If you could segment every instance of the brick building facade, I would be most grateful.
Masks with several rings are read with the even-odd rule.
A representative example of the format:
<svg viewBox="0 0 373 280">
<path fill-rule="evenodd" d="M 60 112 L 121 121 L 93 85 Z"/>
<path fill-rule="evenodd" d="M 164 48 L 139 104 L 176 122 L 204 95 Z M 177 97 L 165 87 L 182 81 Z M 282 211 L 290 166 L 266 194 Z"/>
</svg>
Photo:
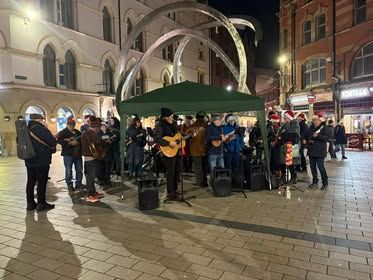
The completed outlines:
<svg viewBox="0 0 373 280">
<path fill-rule="evenodd" d="M 373 118 L 373 0 L 281 0 L 279 16 L 280 24 L 280 49 L 281 79 L 281 104 L 291 106 L 294 111 L 304 111 L 312 114 L 316 111 L 322 112 L 332 118 L 340 119 L 345 116 L 353 116 L 350 121 L 362 120 L 367 121 Z"/>
</svg>

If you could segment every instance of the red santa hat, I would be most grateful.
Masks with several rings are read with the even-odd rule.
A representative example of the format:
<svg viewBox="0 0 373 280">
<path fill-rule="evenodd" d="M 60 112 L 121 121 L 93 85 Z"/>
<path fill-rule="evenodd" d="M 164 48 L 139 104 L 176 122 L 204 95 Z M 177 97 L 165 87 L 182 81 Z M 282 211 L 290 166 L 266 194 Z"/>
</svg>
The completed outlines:
<svg viewBox="0 0 373 280">
<path fill-rule="evenodd" d="M 295 115 L 293 111 L 287 110 L 286 112 L 285 110 L 284 117 L 290 120 L 294 120 Z"/>
<path fill-rule="evenodd" d="M 306 120 L 306 117 L 304 113 L 300 113 L 298 116 L 298 119 L 302 120 Z"/>
<path fill-rule="evenodd" d="M 325 121 L 325 119 L 323 115 L 320 113 L 318 112 L 314 114 L 312 118 L 313 119 L 320 119 L 320 121 Z"/>
<path fill-rule="evenodd" d="M 274 114 L 270 116 L 270 121 L 275 123 L 279 123 L 280 121 L 280 117 L 278 115 Z"/>
</svg>

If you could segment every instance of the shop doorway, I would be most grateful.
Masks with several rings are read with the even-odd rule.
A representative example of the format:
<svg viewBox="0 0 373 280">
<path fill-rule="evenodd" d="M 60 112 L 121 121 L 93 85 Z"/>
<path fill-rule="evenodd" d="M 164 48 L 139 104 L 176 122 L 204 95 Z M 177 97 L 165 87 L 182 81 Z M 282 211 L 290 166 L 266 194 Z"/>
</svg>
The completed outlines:
<svg viewBox="0 0 373 280">
<path fill-rule="evenodd" d="M 57 113 L 57 130 L 58 132 L 66 128 L 66 123 L 68 118 L 73 117 L 74 117 L 72 110 L 67 107 L 63 107 L 59 109 Z"/>
</svg>

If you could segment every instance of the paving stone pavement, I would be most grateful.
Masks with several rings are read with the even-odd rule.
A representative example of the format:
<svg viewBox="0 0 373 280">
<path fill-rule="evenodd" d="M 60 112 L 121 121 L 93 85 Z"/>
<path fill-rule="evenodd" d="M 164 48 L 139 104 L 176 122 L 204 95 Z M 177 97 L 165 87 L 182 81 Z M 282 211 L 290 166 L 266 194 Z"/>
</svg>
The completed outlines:
<svg viewBox="0 0 373 280">
<path fill-rule="evenodd" d="M 330 179 L 328 192 L 306 189 L 309 179 L 307 174 L 300 175 L 299 186 L 306 192 L 292 191 L 290 200 L 275 191 L 247 193 L 247 200 L 240 192 L 225 198 L 214 198 L 209 190 L 192 187 L 191 178 L 186 179 L 186 196 L 192 204 L 190 208 L 183 204 L 174 203 L 164 204 L 157 210 L 141 212 L 136 209 L 137 197 L 136 187 L 131 184 L 123 188 L 119 183 L 105 189 L 106 195 L 99 204 L 87 205 L 80 195 L 69 196 L 64 182 L 57 182 L 65 177 L 62 160 L 57 154 L 54 158 L 48 190 L 48 199 L 57 205 L 55 209 L 47 213 L 25 213 L 25 190 L 26 174 L 23 162 L 15 158 L 0 158 L 0 279 L 85 279 L 89 280 L 124 279 L 146 280 L 151 279 L 220 279 L 224 280 L 247 279 L 325 279 L 329 280 L 342 279 L 373 280 L 373 219 L 371 206 L 373 202 L 373 152 L 348 152 L 348 161 L 328 161 L 326 165 Z M 123 201 L 121 198 L 121 188 L 125 189 Z"/>
</svg>

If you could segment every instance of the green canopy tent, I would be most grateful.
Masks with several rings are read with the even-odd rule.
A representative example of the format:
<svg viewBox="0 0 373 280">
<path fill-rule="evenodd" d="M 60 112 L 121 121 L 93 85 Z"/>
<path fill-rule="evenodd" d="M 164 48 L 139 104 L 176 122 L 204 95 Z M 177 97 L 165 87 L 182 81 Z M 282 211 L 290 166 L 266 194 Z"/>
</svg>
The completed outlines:
<svg viewBox="0 0 373 280">
<path fill-rule="evenodd" d="M 160 108 L 165 107 L 169 108 L 179 114 L 188 114 L 203 111 L 207 113 L 223 113 L 238 112 L 257 111 L 261 131 L 263 135 L 267 135 L 265 112 L 264 102 L 262 98 L 235 91 L 229 91 L 223 88 L 217 87 L 185 81 L 181 83 L 152 91 L 141 96 L 133 97 L 118 104 L 120 115 L 122 120 L 126 120 L 129 115 L 136 115 L 144 117 L 157 116 L 160 114 Z M 267 138 L 263 136 L 265 157 L 267 174 L 270 174 L 270 168 Z M 125 134 L 125 125 L 122 125 L 121 137 L 122 141 L 121 147 L 123 147 L 122 154 L 124 156 L 125 148 L 124 142 Z"/>
</svg>

